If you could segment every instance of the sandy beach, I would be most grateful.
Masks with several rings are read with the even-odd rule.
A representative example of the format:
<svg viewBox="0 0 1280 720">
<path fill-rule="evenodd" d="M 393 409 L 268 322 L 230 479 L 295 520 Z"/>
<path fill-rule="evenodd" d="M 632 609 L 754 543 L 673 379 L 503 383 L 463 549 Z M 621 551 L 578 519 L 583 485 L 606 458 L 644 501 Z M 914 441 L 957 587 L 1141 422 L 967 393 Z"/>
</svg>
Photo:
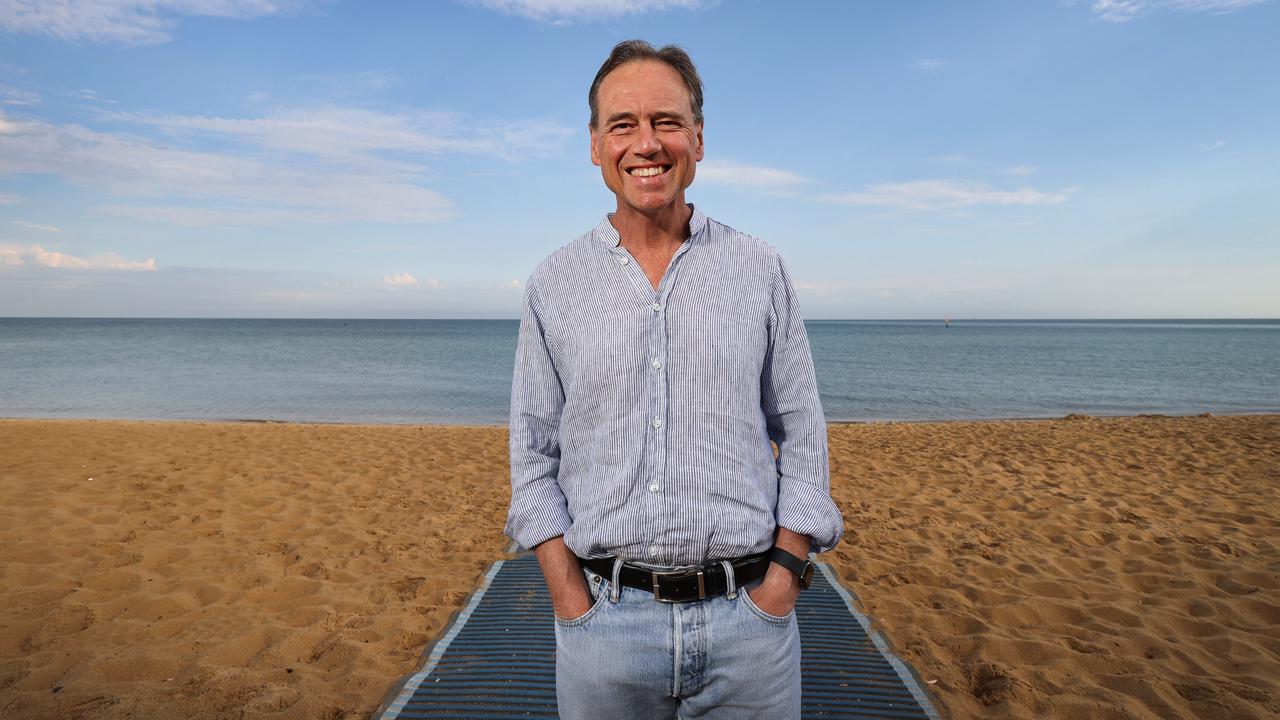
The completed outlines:
<svg viewBox="0 0 1280 720">
<path fill-rule="evenodd" d="M 0 718 L 368 718 L 394 680 L 414 668 L 421 653 L 509 544 L 501 533 L 509 497 L 506 430 L 498 427 L 0 420 Z M 918 670 L 945 716 L 955 718 L 1280 718 L 1280 416 L 1213 417 L 830 425 L 833 495 L 845 514 L 846 540 L 822 559 L 832 564 L 900 654 Z"/>
</svg>

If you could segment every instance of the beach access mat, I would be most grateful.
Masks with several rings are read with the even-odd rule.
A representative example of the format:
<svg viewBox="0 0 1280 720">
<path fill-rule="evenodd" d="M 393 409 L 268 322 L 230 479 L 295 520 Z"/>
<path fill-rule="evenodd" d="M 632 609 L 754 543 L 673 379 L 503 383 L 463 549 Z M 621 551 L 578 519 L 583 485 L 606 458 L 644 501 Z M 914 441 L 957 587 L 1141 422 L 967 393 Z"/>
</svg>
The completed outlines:
<svg viewBox="0 0 1280 720">
<path fill-rule="evenodd" d="M 374 719 L 429 718 L 489 720 L 520 718 L 557 718 L 555 683 L 555 637 L 551 602 L 536 557 L 528 552 L 513 559 L 494 562 L 481 583 L 438 640 L 425 653 L 422 669 L 396 683 Z M 882 718 L 938 720 L 938 715 L 910 669 L 891 652 L 883 638 L 870 629 L 868 619 L 856 611 L 852 596 L 841 586 L 832 568 L 819 561 L 812 585 L 800 595 L 796 611 L 802 646 L 802 714 L 803 718 L 878 719 Z"/>
</svg>

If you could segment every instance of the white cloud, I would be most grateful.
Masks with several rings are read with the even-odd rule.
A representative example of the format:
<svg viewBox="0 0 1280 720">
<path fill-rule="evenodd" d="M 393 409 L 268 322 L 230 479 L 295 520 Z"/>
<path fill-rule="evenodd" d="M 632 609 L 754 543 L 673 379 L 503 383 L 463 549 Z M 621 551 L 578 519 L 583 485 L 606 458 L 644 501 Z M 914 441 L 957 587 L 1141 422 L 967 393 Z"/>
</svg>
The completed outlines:
<svg viewBox="0 0 1280 720">
<path fill-rule="evenodd" d="M 915 71 L 930 74 L 935 73 L 942 69 L 945 64 L 943 60 L 936 58 L 925 58 L 916 61 L 909 67 Z"/>
<path fill-rule="evenodd" d="M 154 116 L 134 113 L 103 113 L 103 118 L 132 124 L 161 134 L 156 138 L 0 115 L 0 176 L 19 173 L 43 173 L 117 197 L 143 199 L 148 202 L 104 203 L 106 212 L 186 225 L 265 225 L 290 222 L 324 223 L 345 222 L 436 222 L 452 216 L 452 202 L 425 185 L 431 173 L 426 158 L 447 153 L 466 153 L 502 158 L 540 157 L 559 148 L 574 131 L 548 122 L 469 122 L 464 118 L 434 113 L 394 114 L 330 107 L 311 111 L 287 110 L 265 117 Z M 212 143 L 219 151 L 196 149 Z M 457 129 L 439 133 L 438 126 Z"/>
<path fill-rule="evenodd" d="M 1202 145 L 1201 150 L 1205 152 L 1212 152 L 1226 146 L 1226 141 L 1222 139 L 1219 139 L 1214 142 Z"/>
<path fill-rule="evenodd" d="M 605 20 L 629 15 L 674 9 L 697 9 L 705 4 L 704 0 L 472 0 L 473 4 L 506 14 L 554 24 L 565 24 L 580 21 Z"/>
<path fill-rule="evenodd" d="M 12 106 L 32 106 L 41 104 L 42 100 L 39 94 L 33 91 L 28 90 L 8 85 L 0 84 L 0 104 Z"/>
<path fill-rule="evenodd" d="M 385 286 L 398 287 L 415 286 L 419 284 L 418 280 L 408 272 L 404 272 L 397 274 L 384 276 L 382 281 Z"/>
<path fill-rule="evenodd" d="M 1125 22 L 1161 10 L 1171 10 L 1185 12 L 1200 12 L 1223 13 L 1233 12 L 1253 5 L 1260 4 L 1269 0 L 1095 0 L 1092 6 L 1092 11 L 1099 20 L 1116 23 Z"/>
<path fill-rule="evenodd" d="M 790 171 L 721 160 L 707 160 L 698 164 L 696 177 L 705 182 L 762 190 L 787 190 L 807 182 L 806 178 Z"/>
<path fill-rule="evenodd" d="M 44 35 L 64 40 L 83 40 L 129 44 L 155 44 L 169 41 L 177 24 L 176 17 L 187 16 L 247 19 L 293 11 L 309 4 L 300 0 L 0 0 L 0 28 L 12 33 Z"/>
<path fill-rule="evenodd" d="M 236 118 L 115 113 L 102 114 L 105 119 L 135 123 L 155 128 L 173 136 L 214 136 L 264 148 L 340 159 L 348 161 L 370 153 L 384 152 L 390 154 L 414 153 L 427 154 L 460 153 L 487 155 L 510 160 L 543 156 L 559 148 L 574 131 L 566 127 L 543 121 L 478 121 L 453 113 L 423 111 L 393 114 L 362 109 L 328 106 L 317 108 L 285 108 L 264 117 Z"/>
<path fill-rule="evenodd" d="M 22 227 L 46 232 L 57 233 L 62 232 L 62 229 L 54 226 L 47 225 L 20 220 L 12 220 L 13 223 Z"/>
<path fill-rule="evenodd" d="M 93 103 L 106 103 L 115 104 L 117 101 L 106 98 L 96 91 L 91 89 L 80 89 L 65 92 L 68 96 Z"/>
<path fill-rule="evenodd" d="M 0 193 L 0 205 L 14 205 L 21 204 L 24 200 L 19 196 L 6 193 Z M 2 127 L 0 127 L 0 133 L 4 132 L 3 131 Z M 0 118 L 0 122 L 2 122 L 2 118 Z"/>
<path fill-rule="evenodd" d="M 0 245 L 0 268 L 9 267 L 16 267 L 26 265 L 23 257 L 25 254 L 25 249 L 17 246 L 7 245 Z"/>
<path fill-rule="evenodd" d="M 1026 165 L 1017 165 L 1004 169 L 1004 174 L 1016 176 L 1028 176 L 1034 173 L 1036 169 L 1034 166 Z"/>
<path fill-rule="evenodd" d="M 504 283 L 501 287 L 509 289 L 522 289 L 524 286 L 520 280 L 516 279 L 512 279 L 510 282 Z"/>
<path fill-rule="evenodd" d="M 86 270 L 128 270 L 153 271 L 157 269 L 154 258 L 149 258 L 143 261 L 129 261 L 114 253 L 103 253 L 85 258 L 54 250 L 48 250 L 39 245 L 20 246 L 3 244 L 0 248 L 0 266 L 22 266 L 29 260 L 36 265 L 51 268 Z"/>
<path fill-rule="evenodd" d="M 1069 188 L 1059 192 L 1045 192 L 1026 187 L 1012 190 L 997 189 L 984 182 L 950 179 L 938 179 L 873 185 L 862 191 L 828 195 L 823 199 L 837 204 L 886 207 L 907 210 L 935 210 L 986 205 L 1036 205 L 1059 204 L 1067 201 L 1075 188 Z"/>
</svg>

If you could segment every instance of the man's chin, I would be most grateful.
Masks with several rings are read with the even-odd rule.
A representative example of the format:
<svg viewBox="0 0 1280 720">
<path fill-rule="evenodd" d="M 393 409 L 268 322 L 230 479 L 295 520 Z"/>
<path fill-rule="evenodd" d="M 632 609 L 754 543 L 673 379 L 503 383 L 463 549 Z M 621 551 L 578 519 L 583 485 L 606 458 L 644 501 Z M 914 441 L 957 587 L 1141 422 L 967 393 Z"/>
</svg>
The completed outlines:
<svg viewBox="0 0 1280 720">
<path fill-rule="evenodd" d="M 619 196 L 620 205 L 624 206 L 640 214 L 647 215 L 653 215 L 676 206 L 682 207 L 683 203 L 680 197 L 656 196 L 633 197 L 624 194 Z"/>
</svg>

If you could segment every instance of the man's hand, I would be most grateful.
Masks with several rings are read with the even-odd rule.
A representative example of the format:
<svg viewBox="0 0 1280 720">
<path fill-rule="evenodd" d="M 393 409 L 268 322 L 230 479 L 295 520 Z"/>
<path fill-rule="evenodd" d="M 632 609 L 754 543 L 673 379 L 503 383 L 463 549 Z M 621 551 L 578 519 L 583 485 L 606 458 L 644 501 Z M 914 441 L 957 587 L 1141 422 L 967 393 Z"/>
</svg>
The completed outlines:
<svg viewBox="0 0 1280 720">
<path fill-rule="evenodd" d="M 563 536 L 557 536 L 535 546 L 534 552 L 539 561 L 551 597 L 554 615 L 563 620 L 573 620 L 583 615 L 590 609 L 592 602 L 580 562 L 564 542 Z"/>
<path fill-rule="evenodd" d="M 747 593 L 752 601 L 758 608 L 766 613 L 780 617 L 788 615 L 794 607 L 801 591 L 799 580 L 792 572 L 772 562 L 764 580 L 752 591 Z"/>
<path fill-rule="evenodd" d="M 760 610 L 775 616 L 786 616 L 794 607 L 802 589 L 798 577 L 789 570 L 778 564 L 771 562 L 762 583 L 747 595 Z M 807 557 L 810 548 L 811 536 L 796 533 L 779 525 L 775 537 L 775 546 L 799 557 Z"/>
</svg>

